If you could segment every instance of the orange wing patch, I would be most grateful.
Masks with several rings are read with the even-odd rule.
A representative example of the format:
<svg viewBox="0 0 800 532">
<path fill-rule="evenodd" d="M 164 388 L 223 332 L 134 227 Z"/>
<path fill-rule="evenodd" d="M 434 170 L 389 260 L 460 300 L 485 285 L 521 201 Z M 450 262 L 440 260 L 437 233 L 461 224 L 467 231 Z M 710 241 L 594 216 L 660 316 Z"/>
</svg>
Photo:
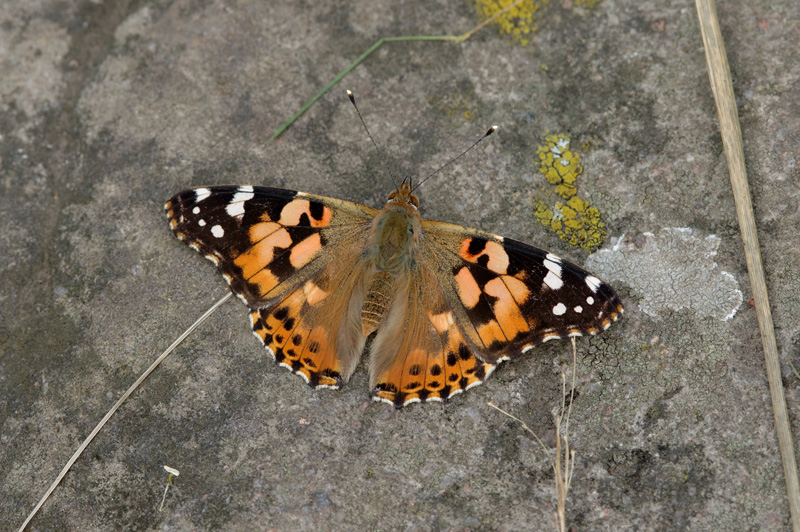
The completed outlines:
<svg viewBox="0 0 800 532">
<path fill-rule="evenodd" d="M 508 287 L 507 282 L 517 281 L 513 277 L 507 276 L 501 276 L 486 283 L 484 287 L 484 292 L 495 300 L 492 306 L 496 319 L 506 338 L 512 339 L 520 334 L 528 332 L 531 327 L 531 323 L 523 316 L 517 299 Z M 529 293 L 527 289 L 523 291 L 519 285 L 514 284 L 518 294 L 525 296 L 524 301 Z"/>
<path fill-rule="evenodd" d="M 287 226 L 295 226 L 307 224 L 315 228 L 320 228 L 329 226 L 331 222 L 333 214 L 330 208 L 320 203 L 312 203 L 306 199 L 295 199 L 287 204 L 281 211 L 278 222 L 282 225 Z"/>
<path fill-rule="evenodd" d="M 500 275 L 477 264 L 461 266 L 455 276 L 455 285 L 456 291 L 471 320 L 475 324 L 477 333 L 482 344 L 487 347 L 509 342 L 521 335 L 529 332 L 536 324 L 535 318 L 523 314 L 521 307 L 531 296 L 531 292 L 523 281 L 510 275 Z M 503 265 L 503 261 L 497 260 L 494 265 Z M 491 263 L 492 259 L 482 261 Z"/>
<path fill-rule="evenodd" d="M 266 226 L 275 230 L 258 240 L 252 240 L 253 244 L 247 251 L 237 256 L 233 262 L 241 271 L 242 277 L 252 284 L 258 285 L 261 293 L 265 294 L 274 288 L 279 281 L 272 275 L 258 277 L 259 274 L 270 273 L 265 267 L 274 260 L 277 251 L 288 249 L 292 246 L 292 239 L 288 231 L 276 224 L 270 223 L 268 224 L 259 224 L 250 231 L 252 239 L 253 232 L 259 236 L 267 230 Z"/>
<path fill-rule="evenodd" d="M 474 277 L 466 266 L 459 269 L 455 276 L 456 288 L 460 299 L 462 303 L 468 310 L 476 307 L 480 301 L 481 295 L 481 289 Z"/>
<path fill-rule="evenodd" d="M 289 261 L 292 267 L 296 269 L 300 269 L 311 261 L 322 249 L 322 242 L 319 233 L 314 233 L 292 247 L 290 252 Z"/>
<path fill-rule="evenodd" d="M 323 238 L 317 230 L 329 226 L 333 216 L 330 208 L 319 203 L 313 203 L 305 199 L 296 199 L 285 204 L 280 210 L 278 221 L 272 221 L 269 211 L 260 215 L 260 222 L 250 227 L 248 234 L 251 245 L 246 251 L 235 256 L 232 263 L 240 269 L 242 278 L 250 285 L 250 292 L 254 292 L 259 298 L 264 298 L 291 274 L 309 264 L 323 249 Z M 275 260 L 287 254 L 288 259 L 282 262 Z"/>
<path fill-rule="evenodd" d="M 458 255 L 465 260 L 473 263 L 480 264 L 497 274 L 503 274 L 507 273 L 509 262 L 509 258 L 501 243 L 475 238 L 468 238 L 463 241 Z"/>
</svg>

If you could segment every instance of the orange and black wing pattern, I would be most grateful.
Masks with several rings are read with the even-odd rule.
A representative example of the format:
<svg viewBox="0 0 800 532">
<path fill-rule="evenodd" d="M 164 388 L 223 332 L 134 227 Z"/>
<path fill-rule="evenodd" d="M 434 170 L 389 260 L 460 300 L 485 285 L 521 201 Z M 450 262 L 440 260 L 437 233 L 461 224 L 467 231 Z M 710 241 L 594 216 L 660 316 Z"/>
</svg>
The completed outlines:
<svg viewBox="0 0 800 532">
<path fill-rule="evenodd" d="M 386 326 L 378 330 L 370 348 L 370 379 L 373 398 L 393 405 L 399 408 L 415 402 L 443 401 L 482 382 L 494 369 L 496 365 L 479 360 L 468 346 L 461 329 L 454 321 L 454 315 L 444 296 L 431 269 L 421 267 L 409 275 L 407 291 L 400 291 L 396 297 L 406 299 L 393 306 L 393 312 L 398 312 L 399 316 L 388 315 Z M 403 328 L 390 327 L 392 321 L 403 323 Z"/>
<path fill-rule="evenodd" d="M 329 297 L 335 291 L 353 292 L 360 279 L 357 255 L 347 249 L 364 245 L 371 220 L 377 211 L 354 203 L 282 189 L 247 186 L 209 186 L 183 191 L 168 201 L 165 206 L 172 230 L 178 238 L 213 262 L 235 294 L 251 307 L 251 321 L 254 332 L 279 364 L 299 375 L 311 385 L 337 388 L 350 377 L 363 348 L 360 338 L 347 334 L 347 298 Z"/>
<path fill-rule="evenodd" d="M 431 268 L 436 269 L 440 287 L 469 346 L 480 360 L 493 364 L 512 358 L 548 340 L 576 336 L 596 334 L 606 329 L 623 314 L 623 306 L 618 296 L 610 286 L 592 273 L 551 253 L 514 240 L 441 222 L 423 222 L 428 261 Z"/>
<path fill-rule="evenodd" d="M 500 362 L 517 356 L 548 340 L 573 336 L 594 335 L 606 329 L 623 314 L 623 307 L 619 297 L 609 285 L 591 273 L 546 251 L 512 240 L 451 224 L 423 220 L 423 242 L 417 259 L 420 266 L 417 285 L 426 287 L 423 293 L 410 292 L 408 324 L 411 334 L 385 357 L 386 362 L 378 367 L 371 367 L 374 398 L 401 407 L 414 402 L 441 401 L 481 383 Z"/>
</svg>

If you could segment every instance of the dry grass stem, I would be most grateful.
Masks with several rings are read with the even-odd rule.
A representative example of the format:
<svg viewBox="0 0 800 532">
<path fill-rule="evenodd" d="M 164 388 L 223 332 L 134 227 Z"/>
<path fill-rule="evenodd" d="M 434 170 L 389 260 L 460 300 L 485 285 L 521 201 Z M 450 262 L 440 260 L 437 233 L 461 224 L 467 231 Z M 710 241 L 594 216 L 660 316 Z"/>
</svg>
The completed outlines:
<svg viewBox="0 0 800 532">
<path fill-rule="evenodd" d="M 571 387 L 569 404 L 566 404 L 566 375 L 562 372 L 562 402 L 559 410 L 554 416 L 556 435 L 556 444 L 553 468 L 555 473 L 556 491 L 556 516 L 559 532 L 566 532 L 566 503 L 574 471 L 575 451 L 571 449 L 569 441 L 569 422 L 574 396 L 576 368 L 576 348 L 575 339 L 571 338 L 573 357 Z M 547 448 L 535 432 L 522 420 L 488 401 L 487 404 L 512 419 L 520 423 L 522 427 L 534 437 L 547 455 L 553 455 L 552 450 Z"/>
</svg>

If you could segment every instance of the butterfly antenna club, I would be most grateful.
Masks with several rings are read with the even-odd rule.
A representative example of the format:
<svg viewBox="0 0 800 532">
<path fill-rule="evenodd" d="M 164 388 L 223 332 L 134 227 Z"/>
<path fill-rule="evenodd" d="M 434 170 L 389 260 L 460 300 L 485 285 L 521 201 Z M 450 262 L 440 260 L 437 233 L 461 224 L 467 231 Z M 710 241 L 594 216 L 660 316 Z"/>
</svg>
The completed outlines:
<svg viewBox="0 0 800 532">
<path fill-rule="evenodd" d="M 349 90 L 346 90 L 347 95 L 355 109 L 362 124 L 369 138 L 374 146 L 390 176 L 395 187 L 397 190 L 397 181 L 393 173 L 384 156 L 370 132 L 357 106 L 353 93 Z"/>
<path fill-rule="evenodd" d="M 416 190 L 425 182 L 432 177 L 440 172 L 447 167 L 461 158 L 474 148 L 486 138 L 497 130 L 499 126 L 492 125 L 485 134 L 460 154 L 449 161 L 431 173 L 419 182 L 412 190 Z"/>
</svg>

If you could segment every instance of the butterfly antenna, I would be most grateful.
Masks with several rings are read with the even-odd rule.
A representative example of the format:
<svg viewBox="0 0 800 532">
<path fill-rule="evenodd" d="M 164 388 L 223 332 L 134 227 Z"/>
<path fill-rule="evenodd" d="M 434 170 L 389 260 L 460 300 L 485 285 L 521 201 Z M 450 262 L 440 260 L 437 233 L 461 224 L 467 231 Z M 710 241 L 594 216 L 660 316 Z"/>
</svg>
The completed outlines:
<svg viewBox="0 0 800 532">
<path fill-rule="evenodd" d="M 397 189 L 397 182 L 393 173 L 376 142 L 370 132 L 357 106 L 353 93 L 349 89 L 346 92 L 359 117 L 364 128 L 369 138 L 374 146 L 390 176 L 395 187 Z"/>
<path fill-rule="evenodd" d="M 430 178 L 442 171 L 442 170 L 458 160 L 474 148 L 481 142 L 499 128 L 493 124 L 484 135 L 465 150 L 461 154 L 456 157 L 452 159 L 430 174 L 420 181 L 417 185 L 413 187 L 413 190 L 417 190 L 422 184 Z"/>
</svg>

